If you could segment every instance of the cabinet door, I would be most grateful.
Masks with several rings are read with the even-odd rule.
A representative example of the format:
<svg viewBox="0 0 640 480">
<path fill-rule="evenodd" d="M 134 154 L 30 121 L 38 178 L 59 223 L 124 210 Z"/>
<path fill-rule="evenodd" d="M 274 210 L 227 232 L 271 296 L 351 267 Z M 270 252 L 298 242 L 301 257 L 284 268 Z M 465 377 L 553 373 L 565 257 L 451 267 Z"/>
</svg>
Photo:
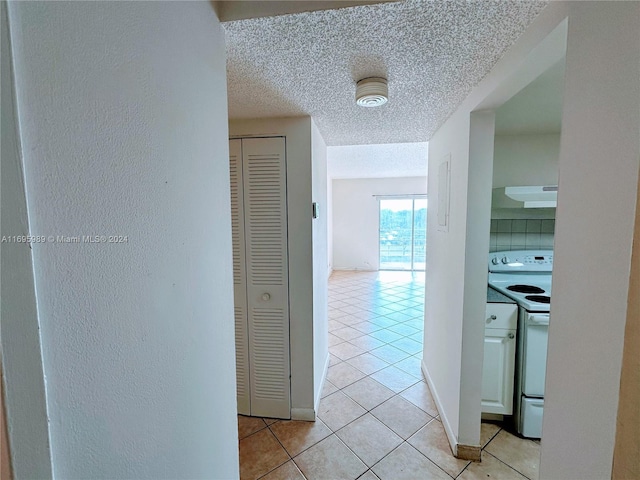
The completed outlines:
<svg viewBox="0 0 640 480">
<path fill-rule="evenodd" d="M 281 418 L 290 418 L 290 373 L 288 271 L 285 142 L 284 137 L 242 139 L 245 247 L 246 253 L 246 276 L 251 402 L 251 415 Z"/>
<path fill-rule="evenodd" d="M 230 158 L 231 225 L 232 225 L 234 297 L 236 359 L 237 405 L 238 413 L 245 415 L 251 415 L 249 382 L 248 325 L 246 295 L 246 273 L 245 250 L 243 184 L 242 169 L 242 140 L 236 139 L 229 141 Z"/>
<path fill-rule="evenodd" d="M 508 415 L 512 414 L 516 341 L 515 336 L 516 330 L 506 329 L 485 329 L 484 354 L 482 389 L 482 413 L 504 414 Z"/>
</svg>

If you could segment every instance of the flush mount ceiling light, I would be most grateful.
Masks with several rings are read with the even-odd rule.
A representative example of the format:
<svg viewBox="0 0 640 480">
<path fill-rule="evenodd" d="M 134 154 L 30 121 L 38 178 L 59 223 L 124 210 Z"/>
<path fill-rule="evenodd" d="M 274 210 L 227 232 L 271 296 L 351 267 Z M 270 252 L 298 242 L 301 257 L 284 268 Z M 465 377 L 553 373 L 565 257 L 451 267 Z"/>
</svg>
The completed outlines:
<svg viewBox="0 0 640 480">
<path fill-rule="evenodd" d="M 388 102 L 388 93 L 387 82 L 386 78 L 374 77 L 363 79 L 357 82 L 356 93 L 356 102 L 359 106 L 368 107 L 375 107 L 383 105 Z"/>
</svg>

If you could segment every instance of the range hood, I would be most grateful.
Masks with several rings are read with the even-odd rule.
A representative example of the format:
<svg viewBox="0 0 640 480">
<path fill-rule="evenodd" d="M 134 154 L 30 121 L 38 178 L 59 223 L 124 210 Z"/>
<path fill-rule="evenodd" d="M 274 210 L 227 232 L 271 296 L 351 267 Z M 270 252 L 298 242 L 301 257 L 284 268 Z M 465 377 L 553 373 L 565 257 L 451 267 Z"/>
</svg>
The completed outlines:
<svg viewBox="0 0 640 480">
<path fill-rule="evenodd" d="M 505 195 L 516 201 L 524 202 L 524 208 L 554 208 L 557 204 L 557 193 L 558 187 L 557 186 L 523 186 L 505 187 Z"/>
</svg>

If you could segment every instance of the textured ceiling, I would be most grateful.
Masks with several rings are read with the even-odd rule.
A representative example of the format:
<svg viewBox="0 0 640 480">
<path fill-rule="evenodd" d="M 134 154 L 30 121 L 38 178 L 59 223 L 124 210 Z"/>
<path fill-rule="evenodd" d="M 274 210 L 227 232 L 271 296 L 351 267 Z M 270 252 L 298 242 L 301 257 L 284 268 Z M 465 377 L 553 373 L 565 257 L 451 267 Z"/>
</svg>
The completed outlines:
<svg viewBox="0 0 640 480">
<path fill-rule="evenodd" d="M 544 7 L 547 3 L 509 0 L 444 1 L 404 0 L 400 2 L 237 21 L 223 24 L 227 34 L 229 115 L 231 119 L 283 116 L 311 115 L 328 145 L 346 145 L 419 142 L 427 141 Z M 379 108 L 359 108 L 354 101 L 356 80 L 371 76 L 387 76 L 389 83 L 389 103 Z"/>
<path fill-rule="evenodd" d="M 404 177 L 427 176 L 428 143 L 407 143 L 341 146 L 331 146 L 327 148 L 328 173 L 331 178 L 341 179 L 350 178 L 371 178 Z"/>
</svg>

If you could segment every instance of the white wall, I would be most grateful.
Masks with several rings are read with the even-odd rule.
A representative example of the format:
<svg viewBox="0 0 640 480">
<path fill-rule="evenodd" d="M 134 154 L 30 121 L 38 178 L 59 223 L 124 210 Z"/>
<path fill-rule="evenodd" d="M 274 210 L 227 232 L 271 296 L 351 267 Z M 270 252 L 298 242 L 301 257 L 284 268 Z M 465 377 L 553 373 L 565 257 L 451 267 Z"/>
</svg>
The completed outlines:
<svg viewBox="0 0 640 480">
<path fill-rule="evenodd" d="M 544 134 L 496 135 L 494 145 L 493 180 L 492 219 L 525 219 L 532 218 L 551 219 L 555 218 L 555 208 L 534 209 L 522 207 L 522 203 L 511 199 L 504 194 L 504 187 L 526 185 L 558 185 L 558 163 L 560 148 L 560 133 L 555 133 Z"/>
<path fill-rule="evenodd" d="M 54 475 L 58 478 L 238 478 L 238 465 L 234 355 L 231 248 L 224 34 L 209 3 L 16 2 L 9 5 L 30 232 L 34 235 L 125 235 L 126 243 L 36 243 L 32 245 L 38 313 L 40 323 Z"/>
<path fill-rule="evenodd" d="M 327 228 L 328 246 L 327 250 L 328 274 L 330 276 L 333 270 L 334 245 L 333 244 L 333 182 L 328 173 L 327 175 L 327 206 L 326 210 L 327 222 Z"/>
<path fill-rule="evenodd" d="M 334 179 L 332 183 L 333 201 L 333 268 L 344 270 L 379 270 L 379 203 L 374 195 L 417 194 L 426 194 L 427 181 L 425 177 L 404 177 L 406 178 L 348 179 Z"/>
<path fill-rule="evenodd" d="M 310 117 L 297 117 L 293 118 L 277 118 L 249 120 L 233 120 L 229 122 L 230 136 L 286 136 L 286 141 L 288 226 L 289 230 L 289 291 L 290 313 L 291 395 L 292 418 L 311 420 L 315 419 L 314 402 L 314 390 L 313 297 L 312 178 L 312 125 Z"/>
<path fill-rule="evenodd" d="M 318 204 L 319 216 L 312 221 L 313 261 L 313 324 L 314 386 L 314 409 L 317 413 L 323 385 L 329 363 L 328 340 L 328 245 L 327 174 L 327 147 L 315 123 L 311 121 L 312 170 L 312 200 Z"/>
<path fill-rule="evenodd" d="M 569 23 L 561 147 L 559 167 L 559 187 L 555 242 L 554 285 L 549 341 L 540 477 L 544 479 L 570 478 L 599 479 L 611 477 L 624 333 L 627 314 L 631 257 L 640 161 L 640 2 L 570 2 Z"/>
<path fill-rule="evenodd" d="M 51 456 L 49 442 L 44 381 L 31 249 L 27 243 L 1 243 L 0 291 L 1 301 L 1 361 L 7 388 L 3 390 L 6 395 L 7 427 L 10 434 L 13 456 L 13 471 L 16 479 L 29 478 L 51 478 Z M 29 235 L 29 228 L 20 147 L 17 128 L 7 12 L 7 3 L 3 1 L 0 5 L 1 36 L 1 114 L 1 199 L 0 236 Z M 3 456 L 2 463 L 3 474 L 7 465 Z M 4 455 L 7 444 L 3 444 Z"/>
<path fill-rule="evenodd" d="M 564 56 L 564 27 L 558 26 L 566 9 L 565 4 L 555 3 L 549 5 L 537 18 L 533 24 L 429 141 L 429 194 L 431 199 L 427 224 L 428 249 L 427 253 L 425 327 L 423 370 L 432 390 L 452 448 L 457 451 L 457 444 L 477 446 L 480 440 L 479 387 L 482 358 L 482 330 L 476 322 L 484 316 L 484 305 L 480 295 L 486 294 L 486 256 L 489 249 L 490 197 L 492 183 L 491 161 L 494 135 L 490 113 Z M 441 231 L 437 226 L 438 204 L 438 168 L 449 155 L 451 160 L 450 211 L 448 231 Z"/>
<path fill-rule="evenodd" d="M 495 135 L 493 179 L 493 188 L 523 185 L 557 185 L 558 179 L 558 162 L 560 147 L 560 133 L 556 134 L 504 135 Z"/>
</svg>

